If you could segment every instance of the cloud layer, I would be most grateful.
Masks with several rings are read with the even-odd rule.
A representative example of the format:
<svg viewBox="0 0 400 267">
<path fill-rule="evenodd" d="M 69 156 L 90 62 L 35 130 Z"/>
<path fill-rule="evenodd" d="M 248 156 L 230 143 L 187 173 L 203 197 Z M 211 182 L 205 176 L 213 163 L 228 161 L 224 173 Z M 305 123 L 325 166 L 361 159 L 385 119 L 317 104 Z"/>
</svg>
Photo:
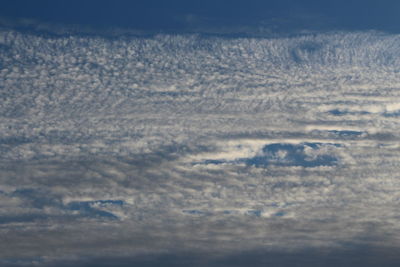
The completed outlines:
<svg viewBox="0 0 400 267">
<path fill-rule="evenodd" d="M 0 232 L 7 242 L 0 242 L 0 257 L 5 263 L 18 264 L 109 255 L 131 256 L 146 253 L 176 253 L 187 251 L 223 256 L 236 251 L 270 250 L 289 251 L 311 248 L 342 248 L 346 244 L 398 246 L 399 162 L 399 139 L 400 37 L 373 32 L 316 34 L 289 38 L 264 39 L 207 37 L 195 35 L 160 35 L 151 37 L 111 39 L 79 36 L 53 37 L 3 30 L 0 36 Z"/>
</svg>

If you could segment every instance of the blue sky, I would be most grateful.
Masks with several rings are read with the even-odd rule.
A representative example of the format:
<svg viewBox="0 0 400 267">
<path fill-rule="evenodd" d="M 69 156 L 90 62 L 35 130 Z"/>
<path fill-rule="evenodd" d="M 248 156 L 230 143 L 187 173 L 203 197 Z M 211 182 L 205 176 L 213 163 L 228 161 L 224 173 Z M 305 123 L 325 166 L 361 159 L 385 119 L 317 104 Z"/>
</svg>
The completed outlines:
<svg viewBox="0 0 400 267">
<path fill-rule="evenodd" d="M 232 0 L 203 0 L 185 1 L 181 0 L 163 1 L 156 0 L 142 1 L 130 1 L 126 0 L 112 1 L 101 0 L 97 1 L 68 1 L 64 0 L 56 1 L 43 1 L 3 0 L 0 12 L 1 16 L 11 19 L 35 19 L 41 22 L 64 25 L 69 24 L 108 28 L 113 27 L 155 32 L 191 32 L 200 31 L 211 32 L 216 31 L 220 33 L 223 29 L 229 33 L 246 33 L 250 34 L 262 27 L 281 33 L 289 32 L 291 33 L 302 30 L 324 31 L 329 30 L 375 30 L 396 32 L 400 30 L 400 20 L 398 16 L 400 5 L 398 1 L 390 0 L 382 1 L 366 0 L 368 1 L 352 0 L 325 1 L 309 0 L 298 1 L 292 0 L 269 1 L 255 0 L 250 1 Z"/>
<path fill-rule="evenodd" d="M 398 266 L 400 245 L 398 211 L 400 203 L 400 133 L 400 68 L 399 1 L 215 1 L 15 1 L 2 0 L 0 7 L 0 266 L 252 266 L 293 266 L 294 262 L 301 266 Z"/>
</svg>

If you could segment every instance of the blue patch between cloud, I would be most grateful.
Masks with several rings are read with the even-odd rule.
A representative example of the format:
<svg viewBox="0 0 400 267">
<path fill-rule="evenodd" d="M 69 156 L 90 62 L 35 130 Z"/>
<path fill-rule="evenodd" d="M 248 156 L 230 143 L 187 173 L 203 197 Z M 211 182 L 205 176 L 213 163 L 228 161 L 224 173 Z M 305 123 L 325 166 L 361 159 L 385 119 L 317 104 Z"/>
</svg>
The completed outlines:
<svg viewBox="0 0 400 267">
<path fill-rule="evenodd" d="M 248 214 L 253 216 L 260 217 L 262 212 L 260 211 L 262 210 L 248 210 L 247 213 Z"/>
<path fill-rule="evenodd" d="M 123 206 L 124 202 L 121 200 L 100 200 L 92 201 L 72 202 L 65 205 L 61 202 L 59 198 L 46 192 L 36 190 L 29 188 L 24 188 L 22 189 L 18 189 L 11 193 L 10 196 L 22 199 L 27 206 L 40 210 L 47 206 L 50 207 L 54 207 L 62 210 L 79 211 L 79 216 L 90 217 L 102 217 L 112 219 L 118 219 L 118 217 L 111 213 L 100 209 L 101 207 L 110 206 Z M 24 221 L 32 221 L 39 219 L 47 218 L 49 216 L 38 213 L 39 214 L 26 214 L 19 216 L 0 217 L 0 224 L 4 223 Z"/>
<path fill-rule="evenodd" d="M 334 110 L 329 110 L 328 113 L 335 116 L 352 115 L 364 115 L 371 114 L 370 112 L 364 111 L 349 111 L 345 110 L 333 109 Z"/>
<path fill-rule="evenodd" d="M 205 215 L 205 212 L 198 210 L 182 210 L 183 213 L 186 213 L 192 215 Z"/>
<path fill-rule="evenodd" d="M 69 203 L 66 207 L 67 209 L 71 210 L 78 211 L 83 215 L 89 216 L 92 217 L 104 217 L 112 219 L 117 219 L 119 218 L 110 212 L 105 211 L 97 209 L 93 207 L 93 204 L 97 204 L 104 205 L 109 204 L 113 205 L 122 206 L 123 205 L 123 201 L 119 200 L 100 200 L 96 201 L 74 202 Z"/>
<path fill-rule="evenodd" d="M 396 117 L 400 116 L 400 111 L 396 111 L 394 112 L 387 112 L 382 115 L 385 117 Z"/>
<path fill-rule="evenodd" d="M 364 132 L 359 131 L 343 130 L 342 131 L 336 130 L 331 130 L 327 132 L 332 133 L 334 134 L 342 137 L 351 136 L 361 136 Z"/>
<path fill-rule="evenodd" d="M 282 211 L 278 211 L 280 212 L 277 212 L 273 215 L 277 217 L 282 217 L 286 215 L 286 212 Z"/>
<path fill-rule="evenodd" d="M 6 137 L 0 138 L 0 145 L 4 144 L 5 145 L 11 145 L 15 146 L 16 145 L 20 145 L 32 142 L 32 139 L 21 136 L 13 136 L 11 137 Z"/>
<path fill-rule="evenodd" d="M 242 160 L 248 165 L 259 167 L 270 166 L 268 165 L 283 166 L 301 166 L 306 167 L 329 166 L 333 166 L 338 164 L 338 158 L 334 155 L 324 154 L 320 154 L 310 158 L 305 151 L 307 146 L 313 150 L 318 150 L 322 147 L 328 145 L 341 146 L 337 144 L 309 143 L 294 144 L 278 143 L 275 144 L 270 144 L 265 146 L 262 151 L 263 153 L 252 158 L 244 159 Z"/>
</svg>

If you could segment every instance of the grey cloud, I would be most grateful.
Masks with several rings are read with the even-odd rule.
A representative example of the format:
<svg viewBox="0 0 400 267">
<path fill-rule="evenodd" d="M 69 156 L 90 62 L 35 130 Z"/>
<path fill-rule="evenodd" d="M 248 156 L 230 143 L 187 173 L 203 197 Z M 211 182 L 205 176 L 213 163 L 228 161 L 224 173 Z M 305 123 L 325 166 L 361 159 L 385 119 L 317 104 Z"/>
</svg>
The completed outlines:
<svg viewBox="0 0 400 267">
<path fill-rule="evenodd" d="M 217 266 L 234 262 L 231 253 L 239 250 L 276 249 L 283 254 L 308 248 L 343 248 L 349 243 L 398 247 L 398 240 L 390 236 L 399 230 L 397 211 L 399 202 L 398 121 L 395 115 L 400 108 L 397 103 L 399 84 L 399 36 L 373 32 L 306 35 L 290 38 L 222 38 L 193 35 L 165 35 L 109 39 L 91 36 L 42 36 L 3 29 L 0 35 L 0 92 L 0 208 L 0 232 L 8 242 L 1 244 L 0 259 L 41 259 L 38 264 L 46 264 L 47 260 L 80 260 L 86 257 L 95 261 L 100 256 L 169 252 L 179 256 L 180 248 L 218 255 L 222 261 L 211 261 Z M 286 146 L 286 151 L 268 151 L 272 144 Z M 252 159 L 258 159 L 260 164 L 250 164 Z M 269 261 L 261 256 L 261 264 Z M 371 224 L 375 230 L 371 237 Z"/>
</svg>

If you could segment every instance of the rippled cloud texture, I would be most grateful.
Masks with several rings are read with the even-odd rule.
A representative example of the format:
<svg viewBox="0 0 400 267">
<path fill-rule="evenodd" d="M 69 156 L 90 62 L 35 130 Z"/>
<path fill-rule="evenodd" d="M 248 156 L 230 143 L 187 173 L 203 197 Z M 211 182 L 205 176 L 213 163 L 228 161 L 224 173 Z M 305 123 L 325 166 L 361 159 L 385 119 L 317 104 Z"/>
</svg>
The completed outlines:
<svg viewBox="0 0 400 267">
<path fill-rule="evenodd" d="M 182 266 L 194 259 L 202 266 L 240 266 L 241 260 L 254 265 L 278 264 L 281 257 L 296 257 L 311 265 L 325 256 L 330 260 L 323 266 L 334 266 L 335 260 L 348 257 L 365 265 L 381 262 L 379 257 L 395 262 L 400 230 L 398 207 L 400 203 L 399 145 L 400 87 L 400 36 L 374 32 L 313 34 L 287 38 L 230 38 L 193 35 L 159 35 L 148 37 L 108 38 L 73 35 L 67 37 L 32 34 L 3 29 L 0 34 L 0 260 L 3 265 L 51 265 L 69 261 L 77 266 L 106 266 L 108 261 L 124 266 L 135 263 L 148 267 L 160 262 Z"/>
</svg>

